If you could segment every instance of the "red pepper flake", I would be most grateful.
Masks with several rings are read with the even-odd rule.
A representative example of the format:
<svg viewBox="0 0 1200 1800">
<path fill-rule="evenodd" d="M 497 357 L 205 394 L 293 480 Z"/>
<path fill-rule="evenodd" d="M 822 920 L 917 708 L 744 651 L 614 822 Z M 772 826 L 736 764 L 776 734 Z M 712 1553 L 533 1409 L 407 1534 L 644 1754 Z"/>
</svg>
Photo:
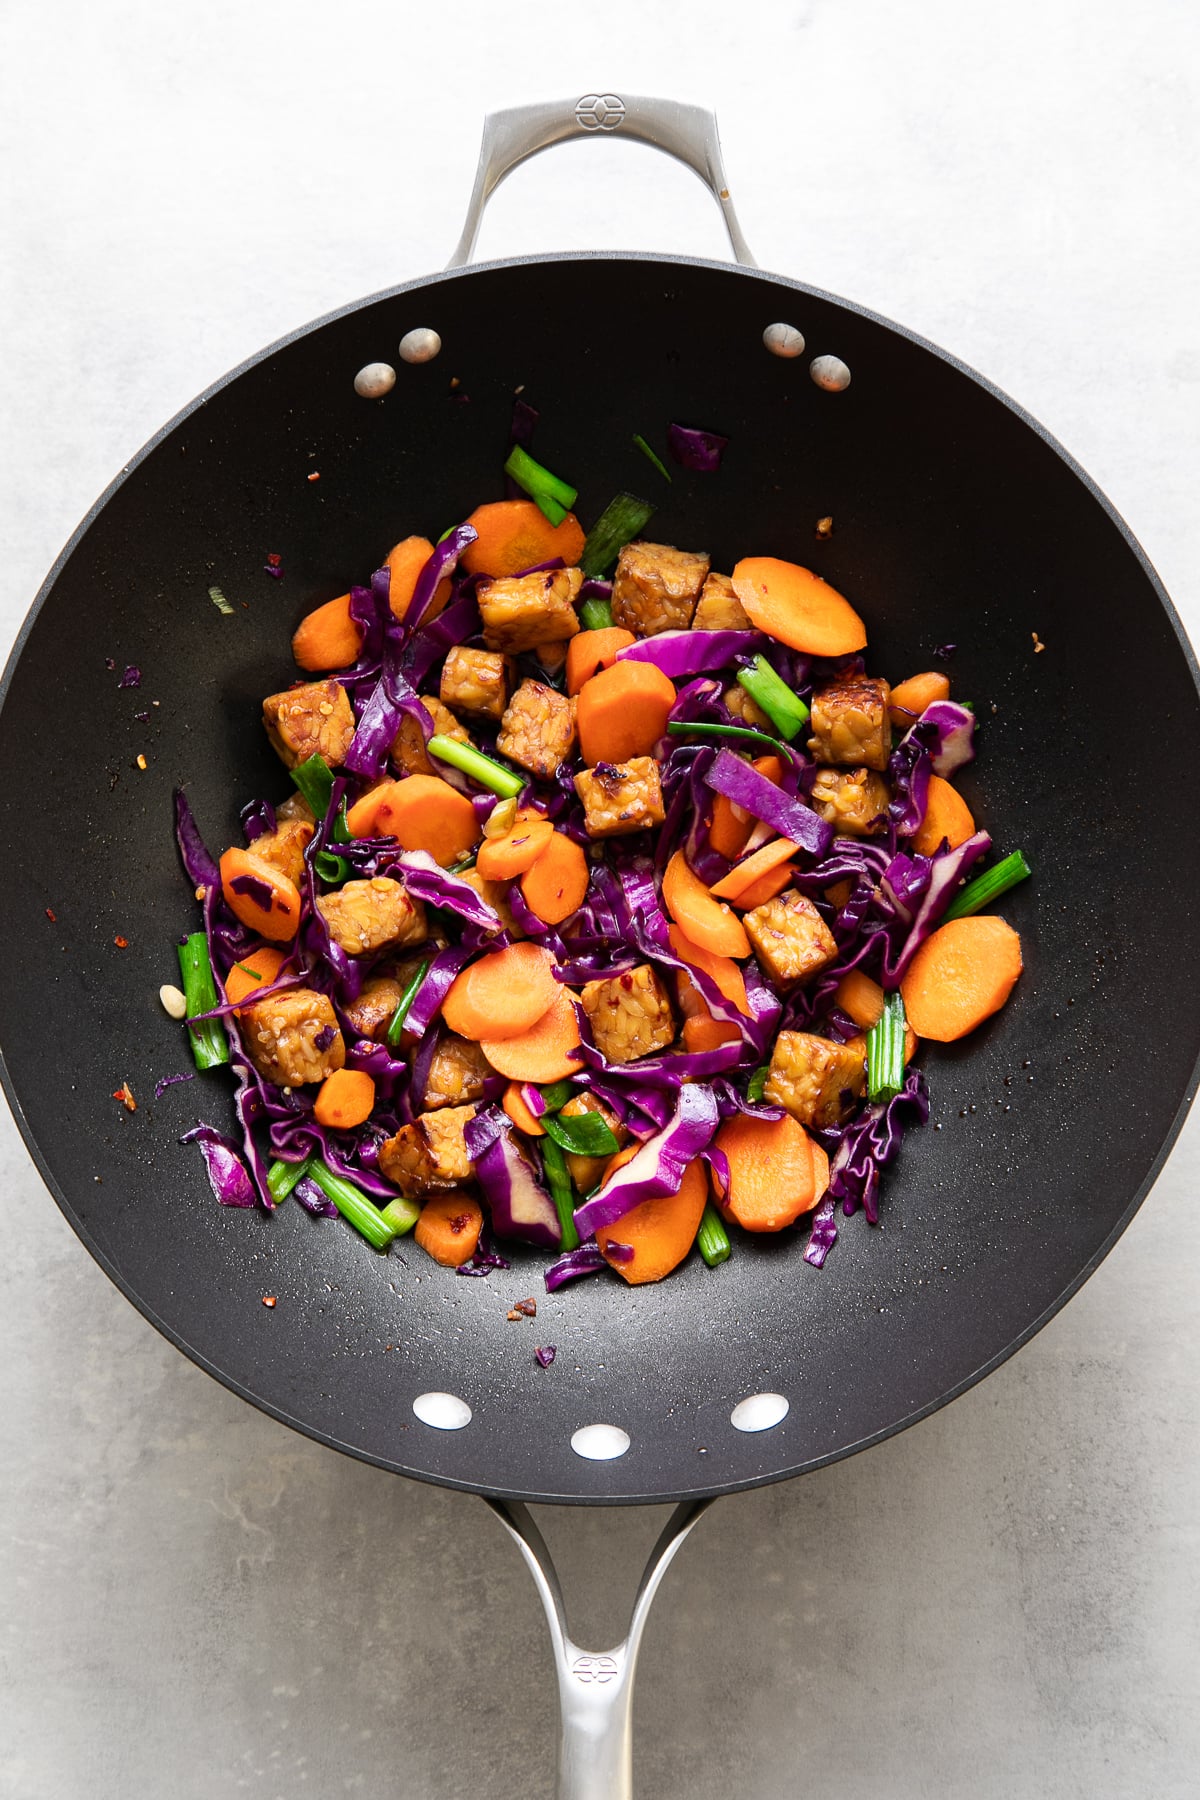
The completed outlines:
<svg viewBox="0 0 1200 1800">
<path fill-rule="evenodd" d="M 268 554 L 267 560 L 263 572 L 277 579 L 282 578 L 283 572 L 281 554 L 272 552 Z"/>
<path fill-rule="evenodd" d="M 45 916 L 52 922 L 56 922 L 56 914 L 51 907 L 45 907 Z"/>
<path fill-rule="evenodd" d="M 306 478 L 309 483 L 319 481 L 321 475 L 316 471 L 312 471 Z"/>
<path fill-rule="evenodd" d="M 282 560 L 280 553 L 273 553 L 268 553 L 267 560 L 268 564 L 276 567 L 280 566 Z"/>
<path fill-rule="evenodd" d="M 120 1102 L 131 1114 L 137 1110 L 137 1103 L 127 1081 L 124 1081 L 120 1088 L 114 1091 L 111 1097 Z"/>
<path fill-rule="evenodd" d="M 121 935 L 115 935 L 113 942 L 116 947 L 123 950 L 128 947 L 128 939 Z"/>
<path fill-rule="evenodd" d="M 277 1297 L 273 1295 L 262 1296 L 262 1305 L 273 1310 L 277 1304 Z"/>
</svg>

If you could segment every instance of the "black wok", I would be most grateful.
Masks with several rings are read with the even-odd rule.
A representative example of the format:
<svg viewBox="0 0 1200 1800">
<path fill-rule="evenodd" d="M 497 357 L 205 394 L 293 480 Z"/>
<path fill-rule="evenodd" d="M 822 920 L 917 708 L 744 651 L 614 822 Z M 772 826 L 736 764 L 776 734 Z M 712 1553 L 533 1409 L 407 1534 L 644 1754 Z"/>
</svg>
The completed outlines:
<svg viewBox="0 0 1200 1800">
<path fill-rule="evenodd" d="M 0 1000 L 4 1087 L 32 1155 L 68 1220 L 123 1292 L 192 1359 L 265 1411 L 325 1443 L 401 1474 L 512 1500 L 622 1503 L 696 1499 L 800 1474 L 895 1432 L 957 1395 L 1027 1341 L 1097 1266 L 1149 1190 L 1194 1091 L 1200 1038 L 1199 847 L 1178 825 L 1177 792 L 1194 782 L 1200 712 L 1196 665 L 1163 587 L 1112 506 L 1032 419 L 947 354 L 855 306 L 781 277 L 683 258 L 576 254 L 496 263 L 406 284 L 296 332 L 215 385 L 148 444 L 82 523 L 39 594 L 3 678 L 0 925 L 11 950 Z M 340 1223 L 224 1210 L 212 1201 L 198 1154 L 176 1142 L 198 1115 L 229 1128 L 231 1096 L 220 1074 L 154 1091 L 190 1060 L 156 994 L 196 913 L 171 840 L 170 793 L 181 782 L 211 845 L 235 841 L 240 803 L 288 786 L 259 726 L 259 699 L 293 679 L 287 641 L 300 612 L 365 577 L 404 532 L 437 533 L 495 495 L 516 386 L 542 413 L 537 454 L 578 482 L 585 523 L 622 487 L 655 488 L 654 537 L 710 550 L 717 569 L 754 550 L 817 566 L 866 616 L 873 668 L 898 676 L 929 666 L 934 647 L 956 641 L 952 680 L 980 716 L 980 760 L 959 785 L 1001 850 L 1023 846 L 1036 874 L 1000 908 L 1021 933 L 1027 968 L 1006 1011 L 960 1046 L 926 1052 L 933 1115 L 888 1173 L 879 1229 L 851 1219 L 822 1273 L 802 1263 L 803 1237 L 739 1244 L 717 1273 L 694 1259 L 661 1287 L 637 1290 L 600 1278 L 542 1298 L 537 1259 L 516 1253 L 510 1273 L 459 1280 L 414 1255 L 378 1257 Z M 721 472 L 658 482 L 629 441 L 674 419 L 721 430 L 731 441 Z M 376 403 L 358 397 L 352 378 L 416 326 L 434 326 L 444 348 Z M 616 1461 L 584 1461 L 570 1446 L 576 1428 L 599 1420 L 622 1426 L 631 1445 Z M 472 1408 L 465 1430 L 434 1430 L 413 1416 L 415 1396 L 450 1389 Z M 781 1424 L 751 1435 L 730 1426 L 735 1403 L 766 1389 L 790 1402 Z M 1133 683 L 1154 710 L 1152 761 L 1127 742 L 1119 722 Z M 504 1314 L 513 1298 L 538 1290 L 537 1342 L 558 1346 L 548 1371 Z M 762 331 L 776 320 L 799 326 L 809 348 L 795 361 L 767 354 Z M 854 378 L 844 393 L 822 392 L 807 365 L 820 352 L 843 358 Z M 144 670 L 140 690 L 116 686 L 127 662 Z M 139 1104 L 130 1115 L 111 1096 L 126 1080 Z M 208 597 L 216 585 L 235 607 L 224 617 Z M 833 515 L 833 537 L 814 541 L 819 516 Z M 270 552 L 282 556 L 282 581 L 263 573 Z"/>
</svg>

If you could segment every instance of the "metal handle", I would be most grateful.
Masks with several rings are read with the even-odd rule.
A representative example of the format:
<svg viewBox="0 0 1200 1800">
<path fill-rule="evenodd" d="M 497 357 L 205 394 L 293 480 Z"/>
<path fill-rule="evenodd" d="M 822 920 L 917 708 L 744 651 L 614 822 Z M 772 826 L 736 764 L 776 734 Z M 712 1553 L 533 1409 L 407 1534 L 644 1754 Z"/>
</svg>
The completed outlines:
<svg viewBox="0 0 1200 1800">
<path fill-rule="evenodd" d="M 461 267 L 470 261 L 487 201 L 504 178 L 519 164 L 540 151 L 567 140 L 616 133 L 645 142 L 684 163 L 706 183 L 720 207 L 736 262 L 749 267 L 758 266 L 739 227 L 724 172 L 715 115 L 703 108 L 666 99 L 608 94 L 587 94 L 574 101 L 550 102 L 506 109 L 485 116 L 478 169 L 461 237 L 446 267 Z"/>
<path fill-rule="evenodd" d="M 487 1500 L 518 1545 L 531 1572 L 547 1618 L 558 1679 L 560 1707 L 560 1738 L 558 1800 L 632 1800 L 632 1697 L 635 1668 L 646 1618 L 667 1568 L 690 1531 L 711 1503 L 708 1499 L 682 1503 L 675 1510 L 651 1552 L 635 1598 L 629 1630 L 624 1641 L 606 1653 L 585 1653 L 567 1634 L 564 1602 L 557 1572 L 543 1537 L 524 1503 Z"/>
</svg>

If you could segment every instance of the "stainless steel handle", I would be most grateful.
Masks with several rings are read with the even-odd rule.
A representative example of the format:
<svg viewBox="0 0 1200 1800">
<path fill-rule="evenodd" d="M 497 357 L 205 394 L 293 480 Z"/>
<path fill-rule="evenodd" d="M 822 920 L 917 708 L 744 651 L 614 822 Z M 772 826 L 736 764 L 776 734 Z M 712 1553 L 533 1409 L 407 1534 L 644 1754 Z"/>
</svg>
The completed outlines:
<svg viewBox="0 0 1200 1800">
<path fill-rule="evenodd" d="M 587 94 L 574 101 L 548 102 L 502 110 L 485 116 L 478 168 L 462 234 L 447 267 L 456 269 L 470 262 L 487 200 L 508 174 L 528 158 L 561 142 L 616 133 L 646 143 L 681 161 L 705 182 L 720 207 L 736 262 L 751 267 L 757 266 L 737 220 L 724 172 L 715 115 L 704 108 L 666 99 L 629 95 Z"/>
<path fill-rule="evenodd" d="M 560 1707 L 560 1738 L 558 1800 L 632 1800 L 632 1699 L 634 1674 L 644 1626 L 662 1578 L 683 1541 L 711 1502 L 703 1500 L 678 1505 L 650 1553 L 635 1599 L 628 1634 L 621 1643 L 605 1653 L 585 1652 L 569 1638 L 560 1580 L 548 1548 L 526 1505 L 489 1499 L 489 1505 L 518 1544 L 532 1575 L 548 1621 L 558 1680 Z"/>
</svg>

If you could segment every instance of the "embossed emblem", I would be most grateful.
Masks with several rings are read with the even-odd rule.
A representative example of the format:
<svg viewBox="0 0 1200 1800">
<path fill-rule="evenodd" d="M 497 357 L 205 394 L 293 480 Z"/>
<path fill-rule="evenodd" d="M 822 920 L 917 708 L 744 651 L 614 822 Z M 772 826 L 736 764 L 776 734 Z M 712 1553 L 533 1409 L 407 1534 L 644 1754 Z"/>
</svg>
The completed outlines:
<svg viewBox="0 0 1200 1800">
<path fill-rule="evenodd" d="M 611 1656 L 585 1654 L 578 1657 L 572 1665 L 572 1672 L 581 1683 L 602 1685 L 608 1683 L 619 1674 L 618 1664 Z"/>
<path fill-rule="evenodd" d="M 581 127 L 589 131 L 615 131 L 621 124 L 625 116 L 624 102 L 618 97 L 611 94 L 598 95 L 590 93 L 580 98 L 575 108 L 575 115 Z"/>
</svg>

